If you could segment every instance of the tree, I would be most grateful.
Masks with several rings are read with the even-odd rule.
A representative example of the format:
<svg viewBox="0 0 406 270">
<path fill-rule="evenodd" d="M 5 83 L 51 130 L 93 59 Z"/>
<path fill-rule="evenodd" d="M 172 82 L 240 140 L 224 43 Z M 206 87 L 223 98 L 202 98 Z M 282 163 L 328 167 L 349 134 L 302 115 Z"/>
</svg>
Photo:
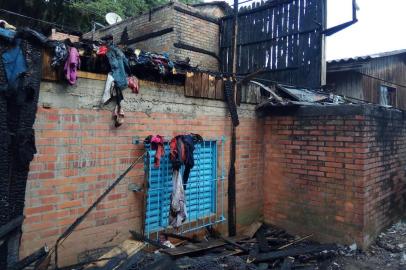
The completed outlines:
<svg viewBox="0 0 406 270">
<path fill-rule="evenodd" d="M 149 10 L 149 9 L 165 4 L 169 2 L 169 0 L 76 0 L 71 4 L 76 8 L 86 14 L 89 14 L 92 19 L 98 21 L 104 21 L 104 17 L 106 13 L 110 12 L 114 12 L 121 16 L 122 18 L 126 18 L 138 15 Z M 201 2 L 200 0 L 180 0 L 180 2 L 191 4 Z"/>
<path fill-rule="evenodd" d="M 84 32 L 90 31 L 94 22 L 103 23 L 105 14 L 109 12 L 114 12 L 125 18 L 131 17 L 147 11 L 150 9 L 169 2 L 169 0 L 11 0 L 0 0 L 0 5 L 1 9 L 7 10 L 27 16 L 61 25 L 64 30 L 69 31 L 76 30 Z M 47 33 L 52 27 L 52 25 L 30 20 L 26 18 L 8 13 L 0 10 L 0 19 L 6 19 L 8 22 L 17 26 L 27 26 Z M 200 2 L 202 0 L 179 0 L 182 2 L 190 4 Z"/>
</svg>

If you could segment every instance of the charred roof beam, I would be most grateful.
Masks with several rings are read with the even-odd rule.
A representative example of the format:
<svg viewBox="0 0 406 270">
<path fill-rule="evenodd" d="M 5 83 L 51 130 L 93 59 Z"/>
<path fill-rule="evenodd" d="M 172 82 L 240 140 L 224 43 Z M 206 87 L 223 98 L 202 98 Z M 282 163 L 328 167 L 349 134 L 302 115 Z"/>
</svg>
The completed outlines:
<svg viewBox="0 0 406 270">
<path fill-rule="evenodd" d="M 358 22 L 357 15 L 358 6 L 356 2 L 356 0 L 353 0 L 352 3 L 352 20 L 341 24 L 327 29 L 323 30 L 322 34 L 325 34 L 326 36 L 330 36 L 349 27 L 354 24 Z"/>
</svg>

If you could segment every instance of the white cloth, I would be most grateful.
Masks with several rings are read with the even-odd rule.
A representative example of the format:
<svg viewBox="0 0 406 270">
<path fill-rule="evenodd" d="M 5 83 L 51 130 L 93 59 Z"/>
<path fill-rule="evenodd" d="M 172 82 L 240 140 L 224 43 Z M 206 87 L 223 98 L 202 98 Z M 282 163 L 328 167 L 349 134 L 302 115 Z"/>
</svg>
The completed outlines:
<svg viewBox="0 0 406 270">
<path fill-rule="evenodd" d="M 110 100 L 112 96 L 112 92 L 114 88 L 114 79 L 111 73 L 108 73 L 108 75 L 106 81 L 105 87 L 102 99 L 103 104 L 105 104 Z"/>
<path fill-rule="evenodd" d="M 169 224 L 175 228 L 177 228 L 183 224 L 187 218 L 186 202 L 184 189 L 183 186 L 183 181 L 180 172 L 175 170 L 172 177 L 173 183 L 173 188 L 171 196 L 171 201 L 169 217 Z"/>
</svg>

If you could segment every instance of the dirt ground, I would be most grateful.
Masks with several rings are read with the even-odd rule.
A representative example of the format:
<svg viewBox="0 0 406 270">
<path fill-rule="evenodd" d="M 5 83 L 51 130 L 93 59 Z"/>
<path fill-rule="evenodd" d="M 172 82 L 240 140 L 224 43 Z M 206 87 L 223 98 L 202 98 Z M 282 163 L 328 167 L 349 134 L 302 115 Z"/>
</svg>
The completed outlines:
<svg viewBox="0 0 406 270">
<path fill-rule="evenodd" d="M 380 234 L 376 241 L 369 249 L 364 252 L 358 251 L 349 253 L 332 259 L 327 269 L 336 270 L 383 270 L 406 270 L 406 220 L 395 224 L 390 228 Z"/>
</svg>

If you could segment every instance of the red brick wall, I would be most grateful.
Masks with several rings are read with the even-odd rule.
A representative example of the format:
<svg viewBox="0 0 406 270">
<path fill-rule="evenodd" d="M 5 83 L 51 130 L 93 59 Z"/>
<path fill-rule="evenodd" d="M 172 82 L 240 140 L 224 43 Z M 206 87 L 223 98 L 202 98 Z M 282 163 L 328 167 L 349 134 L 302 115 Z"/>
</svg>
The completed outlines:
<svg viewBox="0 0 406 270">
<path fill-rule="evenodd" d="M 266 221 L 286 228 L 296 233 L 314 233 L 316 239 L 323 241 L 336 241 L 342 243 L 351 243 L 355 241 L 362 246 L 367 246 L 380 230 L 400 217 L 400 211 L 404 210 L 405 192 L 405 179 L 404 175 L 406 156 L 406 150 L 404 146 L 405 135 L 405 121 L 401 113 L 385 110 L 378 117 L 375 109 L 356 107 L 343 107 L 338 110 L 321 109 L 308 112 L 304 109 L 291 116 L 272 116 L 267 119 L 265 125 L 265 160 L 270 161 L 265 165 L 264 176 L 264 216 Z"/>
<path fill-rule="evenodd" d="M 201 8 L 197 8 L 178 2 L 174 2 L 154 9 L 151 13 L 147 12 L 143 14 L 126 19 L 119 23 L 95 31 L 95 33 L 89 32 L 82 36 L 91 40 L 92 36 L 96 40 L 108 34 L 113 35 L 115 43 L 118 43 L 126 27 L 130 39 L 137 38 L 151 33 L 173 27 L 175 31 L 160 36 L 147 39 L 130 45 L 130 47 L 157 53 L 169 53 L 170 58 L 176 60 L 184 60 L 189 57 L 191 66 L 197 66 L 211 70 L 218 70 L 219 66 L 218 60 L 212 56 L 196 52 L 174 47 L 174 43 L 184 43 L 218 54 L 219 52 L 219 25 L 210 21 L 175 10 L 175 6 L 186 10 L 203 15 L 208 16 Z M 222 15 L 219 11 L 213 12 L 212 15 Z"/>
<path fill-rule="evenodd" d="M 143 153 L 143 145 L 132 145 L 132 139 L 135 135 L 142 139 L 151 134 L 161 134 L 172 135 L 189 132 L 198 133 L 207 138 L 217 138 L 226 135 L 225 160 L 225 168 L 228 168 L 230 133 L 230 118 L 226 115 L 211 115 L 198 111 L 193 115 L 174 113 L 163 113 L 126 111 L 125 118 L 126 123 L 118 129 L 112 127 L 111 114 L 110 110 L 80 109 L 64 108 L 58 107 L 47 109 L 39 107 L 35 127 L 38 153 L 31 164 L 27 190 L 21 256 L 25 256 L 45 243 L 52 246 L 59 235 L 81 214 L 85 211 L 117 176 L 125 170 L 136 157 Z M 78 254 L 84 251 L 114 245 L 129 237 L 128 229 L 140 230 L 143 217 L 142 204 L 142 195 L 128 191 L 128 183 L 142 184 L 144 180 L 144 164 L 139 164 L 106 198 L 60 248 L 60 259 L 63 264 L 75 262 Z M 238 130 L 237 163 L 237 196 L 238 222 L 240 226 L 249 224 L 262 213 L 262 158 L 261 154 L 262 144 L 262 122 L 254 117 L 242 117 Z M 140 89 L 142 93 L 152 93 L 143 82 Z M 127 94 L 139 101 L 142 95 Z M 61 91 L 66 101 L 69 94 Z M 45 89 L 51 89 L 52 84 L 48 85 L 44 84 Z M 171 88 L 166 85 L 166 92 L 170 94 Z M 42 100 L 46 97 L 47 92 L 42 92 Z M 78 92 L 85 90 L 69 89 Z M 84 85 L 84 79 L 78 85 Z M 217 102 L 219 107 L 223 102 Z M 164 92 L 158 94 L 165 96 Z"/>
<path fill-rule="evenodd" d="M 364 241 L 369 242 L 378 235 L 381 229 L 390 225 L 406 212 L 406 180 L 405 176 L 406 168 L 406 129 L 404 112 L 394 111 L 387 111 L 383 109 L 365 116 L 365 120 L 364 135 L 367 139 L 369 148 L 365 151 L 365 198 L 366 198 L 364 207 L 365 215 Z"/>
</svg>

